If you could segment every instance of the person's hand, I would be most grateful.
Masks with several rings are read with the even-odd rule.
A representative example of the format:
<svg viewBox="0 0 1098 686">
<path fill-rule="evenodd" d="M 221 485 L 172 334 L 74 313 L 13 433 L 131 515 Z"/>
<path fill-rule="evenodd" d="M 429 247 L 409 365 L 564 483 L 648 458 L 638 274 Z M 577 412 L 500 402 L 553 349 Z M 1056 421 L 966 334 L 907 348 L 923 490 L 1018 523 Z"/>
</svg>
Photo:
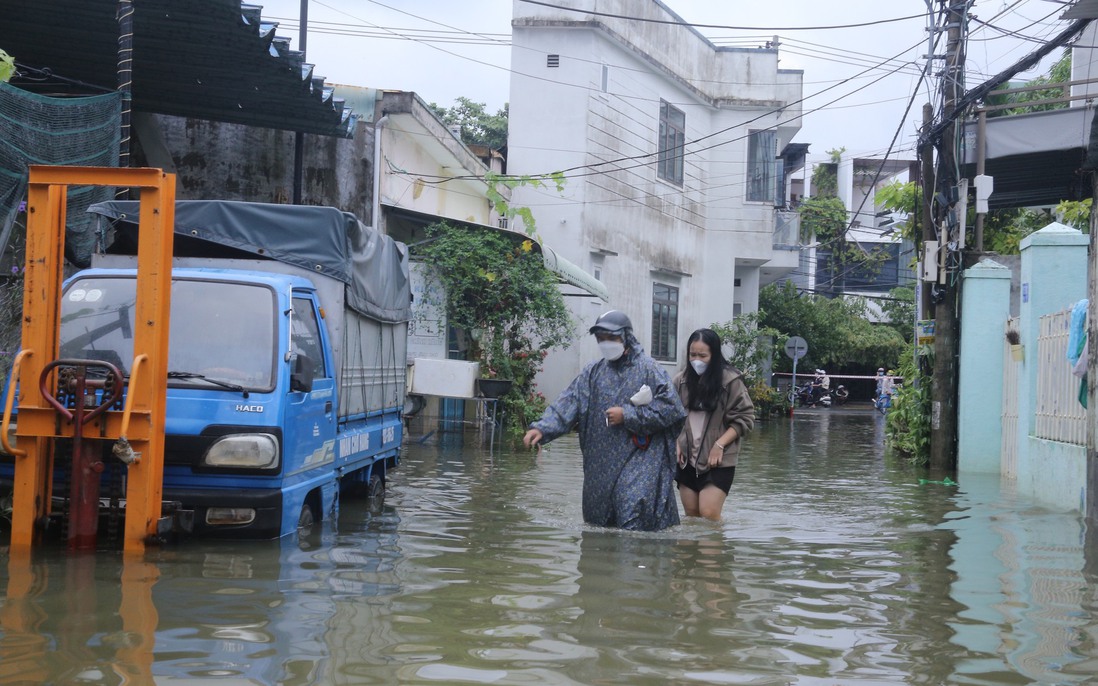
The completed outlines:
<svg viewBox="0 0 1098 686">
<path fill-rule="evenodd" d="M 624 412 L 623 408 L 619 406 L 615 406 L 607 409 L 605 412 L 607 426 L 616 426 L 624 423 Z"/>
<path fill-rule="evenodd" d="M 523 443 L 526 448 L 532 448 L 537 447 L 540 451 L 540 443 L 543 437 L 543 433 L 539 429 L 531 428 L 525 434 L 523 438 Z"/>
<path fill-rule="evenodd" d="M 686 467 L 686 461 L 685 456 L 677 444 L 676 446 L 676 453 L 677 463 L 680 468 Z"/>
<path fill-rule="evenodd" d="M 708 466 L 711 468 L 719 467 L 723 458 L 723 449 L 716 445 L 714 445 L 711 449 L 708 456 Z"/>
</svg>

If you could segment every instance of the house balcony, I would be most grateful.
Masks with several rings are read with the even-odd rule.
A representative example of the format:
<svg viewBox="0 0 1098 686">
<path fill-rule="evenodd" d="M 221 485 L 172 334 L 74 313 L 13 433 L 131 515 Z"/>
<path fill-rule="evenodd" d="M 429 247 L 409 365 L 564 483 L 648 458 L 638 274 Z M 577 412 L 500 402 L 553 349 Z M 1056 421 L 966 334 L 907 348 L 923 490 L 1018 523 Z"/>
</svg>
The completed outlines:
<svg viewBox="0 0 1098 686">
<path fill-rule="evenodd" d="M 792 276 L 801 266 L 803 247 L 800 243 L 800 218 L 797 212 L 785 210 L 774 210 L 774 227 L 768 259 L 760 267 L 760 286 L 768 284 Z"/>
</svg>

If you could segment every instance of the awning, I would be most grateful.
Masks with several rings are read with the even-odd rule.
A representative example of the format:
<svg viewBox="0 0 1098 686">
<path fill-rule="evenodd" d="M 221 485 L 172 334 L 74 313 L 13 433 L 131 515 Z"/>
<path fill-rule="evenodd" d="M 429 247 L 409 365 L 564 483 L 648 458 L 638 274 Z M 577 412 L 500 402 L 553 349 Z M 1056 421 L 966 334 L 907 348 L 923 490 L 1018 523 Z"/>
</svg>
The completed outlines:
<svg viewBox="0 0 1098 686">
<path fill-rule="evenodd" d="M 988 118 L 985 148 L 985 174 L 994 177 L 994 189 L 989 200 L 989 208 L 995 209 L 1055 204 L 1063 200 L 1080 200 L 1090 196 L 1090 182 L 1081 174 L 1094 113 L 1091 107 L 1075 107 L 1041 112 Z M 976 165 L 976 121 L 965 121 L 964 126 L 964 153 L 961 174 L 970 179 L 974 177 Z"/>
<path fill-rule="evenodd" d="M 541 246 L 543 256 L 547 268 L 558 275 L 561 281 L 577 287 L 605 302 L 609 302 L 609 295 L 608 291 L 603 283 L 574 264 L 559 255 L 552 249 L 547 246 Z"/>
<path fill-rule="evenodd" d="M 604 284 L 593 276 L 559 255 L 549 247 L 541 245 L 537 240 L 526 234 L 519 231 L 450 218 L 430 215 L 390 205 L 384 204 L 387 213 L 386 228 L 392 237 L 412 247 L 423 238 L 422 227 L 441 221 L 482 230 L 499 232 L 510 237 L 517 242 L 531 240 L 536 250 L 540 251 L 547 269 L 558 276 L 558 282 L 579 288 L 583 293 L 562 293 L 566 296 L 593 296 L 609 303 L 609 294 Z M 407 223 L 407 227 L 400 227 L 401 223 Z"/>
<path fill-rule="evenodd" d="M 132 110 L 347 138 L 353 135 L 355 119 L 300 51 L 291 49 L 289 38 L 276 35 L 277 23 L 263 20 L 260 6 L 234 0 L 145 0 L 133 3 Z M 11 84 L 28 91 L 51 96 L 96 94 L 117 89 L 118 77 L 119 25 L 116 16 L 120 3 L 101 0 L 0 0 L 0 47 L 14 57 L 19 68 Z"/>
</svg>

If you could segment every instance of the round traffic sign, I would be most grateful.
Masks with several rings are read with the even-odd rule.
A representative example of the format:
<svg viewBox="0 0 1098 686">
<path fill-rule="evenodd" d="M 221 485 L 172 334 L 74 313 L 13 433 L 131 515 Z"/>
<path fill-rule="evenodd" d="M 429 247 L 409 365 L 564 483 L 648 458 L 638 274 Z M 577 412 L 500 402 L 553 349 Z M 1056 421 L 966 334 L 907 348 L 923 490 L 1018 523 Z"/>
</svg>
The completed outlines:
<svg viewBox="0 0 1098 686">
<path fill-rule="evenodd" d="M 785 353 L 790 359 L 797 360 L 804 357 L 807 353 L 808 349 L 808 345 L 804 338 L 798 336 L 794 336 L 787 339 L 784 347 Z"/>
</svg>

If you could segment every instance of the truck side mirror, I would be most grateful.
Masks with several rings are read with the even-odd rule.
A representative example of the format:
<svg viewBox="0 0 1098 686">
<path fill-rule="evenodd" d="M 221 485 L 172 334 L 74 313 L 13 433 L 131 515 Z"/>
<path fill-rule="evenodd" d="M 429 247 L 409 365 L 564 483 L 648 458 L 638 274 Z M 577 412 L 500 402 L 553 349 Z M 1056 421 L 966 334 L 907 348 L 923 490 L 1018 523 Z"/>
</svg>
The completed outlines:
<svg viewBox="0 0 1098 686">
<path fill-rule="evenodd" d="M 315 364 L 306 354 L 298 353 L 295 357 L 291 374 L 290 387 L 290 391 L 310 392 L 313 386 Z"/>
</svg>

